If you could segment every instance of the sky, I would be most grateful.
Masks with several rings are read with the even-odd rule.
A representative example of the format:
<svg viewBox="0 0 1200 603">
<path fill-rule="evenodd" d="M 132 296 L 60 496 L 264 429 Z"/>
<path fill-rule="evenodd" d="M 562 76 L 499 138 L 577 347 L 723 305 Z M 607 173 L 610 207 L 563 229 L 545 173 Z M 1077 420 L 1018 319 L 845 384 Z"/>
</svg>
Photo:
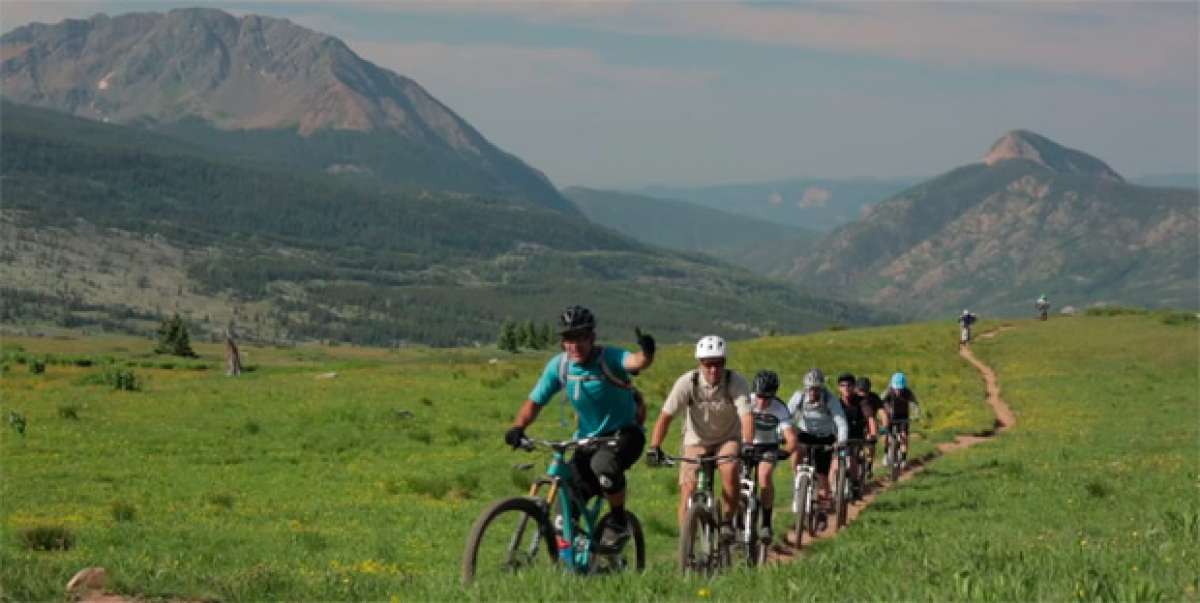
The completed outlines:
<svg viewBox="0 0 1200 603">
<path fill-rule="evenodd" d="M 28 23 L 198 5 L 283 18 L 342 39 L 363 58 L 413 79 L 495 143 L 546 173 L 555 184 L 627 189 L 650 185 L 693 186 L 799 178 L 928 177 L 981 159 L 995 140 L 1011 129 L 1028 129 L 1099 157 L 1125 176 L 1196 172 L 1200 154 L 1198 83 L 1198 3 L 939 2 L 747 3 L 705 2 L 366 2 L 354 1 L 162 2 L 101 0 L 70 2 L 0 0 L 0 31 Z"/>
</svg>

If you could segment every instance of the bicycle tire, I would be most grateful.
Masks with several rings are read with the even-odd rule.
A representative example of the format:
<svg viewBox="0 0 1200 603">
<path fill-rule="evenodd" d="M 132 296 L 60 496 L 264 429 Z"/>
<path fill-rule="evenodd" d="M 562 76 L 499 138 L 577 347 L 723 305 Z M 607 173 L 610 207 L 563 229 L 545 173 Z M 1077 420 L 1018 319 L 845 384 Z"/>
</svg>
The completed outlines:
<svg viewBox="0 0 1200 603">
<path fill-rule="evenodd" d="M 514 571 L 519 569 L 511 557 L 518 548 L 524 556 L 524 566 L 536 566 L 538 557 L 537 550 L 544 541 L 548 564 L 556 564 L 558 560 L 555 540 L 550 523 L 543 510 L 541 501 L 527 497 L 514 497 L 496 502 L 481 513 L 468 535 L 462 561 L 462 584 L 467 585 L 475 579 L 479 569 L 479 554 L 491 527 L 491 533 L 511 527 L 506 523 L 515 522 L 521 535 L 498 537 L 509 539 L 507 565 L 512 566 L 499 568 L 502 572 L 506 570 Z M 530 537 L 528 543 L 524 539 L 527 531 Z M 514 516 L 501 521 L 508 513 Z M 519 541 L 519 546 L 512 546 L 513 541 Z M 529 522 L 534 522 L 531 532 Z"/>
<path fill-rule="evenodd" d="M 628 569 L 628 564 L 614 564 L 610 563 L 605 566 L 597 565 L 610 559 L 617 558 L 624 560 L 624 553 L 628 552 L 629 543 L 634 545 L 634 571 L 641 572 L 645 570 L 646 556 L 645 539 L 643 530 L 640 521 L 634 513 L 626 511 L 626 516 L 631 535 L 631 542 L 626 542 L 620 553 L 612 554 L 592 554 L 592 562 L 591 573 L 614 573 L 611 569 L 606 571 L 603 567 L 610 568 L 614 565 L 618 565 L 617 571 L 623 571 Z M 610 518 L 610 514 L 606 514 L 596 523 L 595 534 L 602 535 Z"/>
<path fill-rule="evenodd" d="M 698 573 L 709 576 L 719 567 L 721 555 L 717 522 L 711 510 L 703 506 L 695 505 L 687 510 L 684 523 L 680 533 L 679 558 L 681 570 L 686 573 Z"/>
<path fill-rule="evenodd" d="M 744 543 L 739 543 L 739 548 L 744 556 L 747 565 L 753 567 L 759 563 L 759 551 L 762 547 L 758 534 L 761 521 L 759 506 L 746 497 L 742 497 L 741 501 L 744 511 L 739 514 L 742 518 L 738 532 L 740 537 L 745 539 Z"/>
<path fill-rule="evenodd" d="M 888 456 L 890 464 L 890 479 L 893 483 L 898 481 L 900 474 L 899 443 L 899 437 L 894 435 L 889 437 L 889 447 Z"/>
<path fill-rule="evenodd" d="M 844 528 L 847 523 L 848 517 L 848 500 L 849 496 L 848 481 L 848 456 L 839 459 L 835 497 L 834 501 L 835 505 L 835 525 L 836 529 Z"/>
<path fill-rule="evenodd" d="M 794 489 L 793 493 L 794 501 L 798 501 L 798 508 L 795 510 L 794 525 L 795 537 L 794 546 L 798 551 L 803 545 L 803 534 L 805 530 L 809 528 L 812 503 L 811 500 L 811 492 L 812 484 L 809 478 L 802 476 L 797 479 L 797 484 Z"/>
</svg>

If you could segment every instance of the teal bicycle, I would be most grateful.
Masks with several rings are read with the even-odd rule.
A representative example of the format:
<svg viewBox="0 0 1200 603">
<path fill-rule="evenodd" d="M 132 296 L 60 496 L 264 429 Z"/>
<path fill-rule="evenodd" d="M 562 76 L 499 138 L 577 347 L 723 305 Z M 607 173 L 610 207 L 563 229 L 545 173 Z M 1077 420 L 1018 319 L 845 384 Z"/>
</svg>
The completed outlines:
<svg viewBox="0 0 1200 603">
<path fill-rule="evenodd" d="M 601 495 L 589 503 L 565 457 L 569 451 L 603 446 L 616 447 L 617 437 L 595 437 L 562 441 L 524 439 L 521 447 L 529 452 L 541 447 L 554 452 L 546 474 L 533 483 L 528 495 L 499 500 L 483 511 L 469 533 L 462 562 L 462 583 L 468 584 L 477 579 L 504 578 L 526 570 L 557 565 L 576 574 L 602 574 L 620 572 L 633 568 L 641 572 L 645 567 L 645 539 L 638 517 L 626 510 L 629 537 L 612 544 L 600 543 L 600 535 L 604 534 L 610 521 L 610 515 L 600 516 L 605 500 Z"/>
</svg>

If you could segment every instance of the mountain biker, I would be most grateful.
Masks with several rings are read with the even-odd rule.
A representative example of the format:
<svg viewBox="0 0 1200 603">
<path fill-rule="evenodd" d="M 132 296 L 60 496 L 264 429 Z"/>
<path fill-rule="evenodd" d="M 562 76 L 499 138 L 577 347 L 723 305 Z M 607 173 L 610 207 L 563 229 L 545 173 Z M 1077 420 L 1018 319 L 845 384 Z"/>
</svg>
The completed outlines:
<svg viewBox="0 0 1200 603">
<path fill-rule="evenodd" d="M 768 542 L 772 539 L 772 516 L 774 503 L 773 472 L 776 461 L 796 449 L 797 437 L 788 408 L 776 395 L 780 385 L 778 376 L 774 371 L 762 370 L 755 375 L 751 388 L 752 398 L 751 411 L 754 427 L 753 444 L 756 452 L 755 458 L 759 459 L 756 473 L 760 491 L 762 518 L 761 540 Z M 786 448 L 780 448 L 780 437 L 782 433 Z"/>
<path fill-rule="evenodd" d="M 1050 306 L 1047 296 L 1043 292 L 1035 303 L 1035 306 L 1039 314 L 1039 317 L 1042 321 L 1047 319 Z"/>
<path fill-rule="evenodd" d="M 869 415 L 873 420 L 869 424 L 867 452 L 868 464 L 868 476 L 869 478 L 874 461 L 876 449 L 876 441 L 885 418 L 882 401 L 878 395 L 872 391 L 872 382 L 867 376 L 860 376 L 856 382 L 855 389 L 859 396 L 863 398 L 870 409 Z"/>
<path fill-rule="evenodd" d="M 816 446 L 838 445 L 844 446 L 848 436 L 848 426 L 841 402 L 824 386 L 825 376 L 819 369 L 813 368 L 804 376 L 804 390 L 795 391 L 789 400 L 788 405 L 797 433 L 799 445 Z M 810 455 L 817 474 L 819 496 L 826 504 L 830 499 L 829 471 L 832 459 L 832 451 L 817 448 Z M 797 449 L 793 453 L 792 466 L 799 464 L 801 451 Z"/>
<path fill-rule="evenodd" d="M 847 372 L 839 375 L 838 380 L 839 399 L 842 404 L 847 423 L 849 439 L 865 440 L 876 432 L 875 420 L 872 407 L 865 397 L 859 395 L 856 389 L 856 379 L 854 375 Z M 850 455 L 848 468 L 852 472 L 858 471 L 858 459 L 856 455 Z"/>
<path fill-rule="evenodd" d="M 900 439 L 902 458 L 906 458 L 908 449 L 908 432 L 907 423 L 911 416 L 919 413 L 919 407 L 915 393 L 908 386 L 906 376 L 903 372 L 896 372 L 891 378 L 889 386 L 881 398 L 885 411 L 887 422 L 882 433 L 886 434 L 888 429 L 898 429 L 897 433 Z M 897 422 L 903 423 L 904 427 L 900 427 Z"/>
<path fill-rule="evenodd" d="M 645 442 L 644 429 L 645 403 L 632 385 L 630 377 L 652 365 L 656 346 L 654 338 L 635 329 L 640 352 L 631 352 L 616 347 L 600 346 L 595 343 L 595 317 L 587 308 L 576 305 L 566 308 L 559 318 L 559 332 L 563 351 L 548 362 L 539 380 L 518 412 L 512 426 L 504 435 L 505 442 L 516 449 L 525 440 L 524 429 L 534 422 L 542 408 L 563 388 L 578 417 L 578 424 L 574 437 L 615 436 L 619 439 L 615 448 L 578 449 L 570 462 L 574 471 L 589 492 L 604 495 L 610 506 L 610 531 L 602 536 L 602 543 L 615 544 L 627 538 L 629 533 L 625 511 L 625 472 L 641 455 Z"/>
<path fill-rule="evenodd" d="M 660 464 L 666 457 L 661 447 L 674 416 L 682 412 L 686 414 L 683 429 L 682 457 L 695 457 L 721 455 L 751 457 L 754 429 L 749 400 L 749 385 L 739 373 L 726 368 L 727 344 L 720 336 L 708 335 L 697 341 L 694 354 L 699 366 L 685 373 L 676 380 L 653 427 L 647 461 L 651 464 Z M 726 538 L 732 537 L 731 521 L 737 509 L 738 463 L 724 460 L 718 466 L 722 489 L 721 495 L 724 523 L 719 529 Z M 683 526 L 688 502 L 697 487 L 698 464 L 683 462 L 680 466 L 678 521 Z"/>
<path fill-rule="evenodd" d="M 971 325 L 977 320 L 977 316 L 964 309 L 958 319 L 958 322 L 961 328 L 960 335 L 960 346 L 965 345 L 970 342 L 971 332 Z"/>
</svg>

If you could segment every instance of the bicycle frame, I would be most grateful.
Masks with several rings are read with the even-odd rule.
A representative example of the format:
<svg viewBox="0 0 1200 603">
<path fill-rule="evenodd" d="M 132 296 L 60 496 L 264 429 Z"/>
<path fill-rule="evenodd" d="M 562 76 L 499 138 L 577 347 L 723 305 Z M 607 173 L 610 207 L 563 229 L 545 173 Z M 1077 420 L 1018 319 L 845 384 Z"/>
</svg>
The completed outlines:
<svg viewBox="0 0 1200 603">
<path fill-rule="evenodd" d="M 557 498 L 559 512 L 562 519 L 561 538 L 568 544 L 565 548 L 559 542 L 559 560 L 570 570 L 581 573 L 588 571 L 591 562 L 593 535 L 606 498 L 599 496 L 589 505 L 581 497 L 579 492 L 571 485 L 573 476 L 570 466 L 566 461 L 564 450 L 554 448 L 552 460 L 544 477 L 538 480 L 531 486 L 529 496 L 544 501 L 546 514 L 550 514 Z M 513 546 L 522 537 L 525 526 L 521 524 L 513 540 Z M 539 496 L 541 487 L 548 484 L 549 488 L 544 499 Z M 530 546 L 535 550 L 540 544 L 536 538 Z M 577 518 L 582 521 L 581 527 L 575 522 Z"/>
</svg>

